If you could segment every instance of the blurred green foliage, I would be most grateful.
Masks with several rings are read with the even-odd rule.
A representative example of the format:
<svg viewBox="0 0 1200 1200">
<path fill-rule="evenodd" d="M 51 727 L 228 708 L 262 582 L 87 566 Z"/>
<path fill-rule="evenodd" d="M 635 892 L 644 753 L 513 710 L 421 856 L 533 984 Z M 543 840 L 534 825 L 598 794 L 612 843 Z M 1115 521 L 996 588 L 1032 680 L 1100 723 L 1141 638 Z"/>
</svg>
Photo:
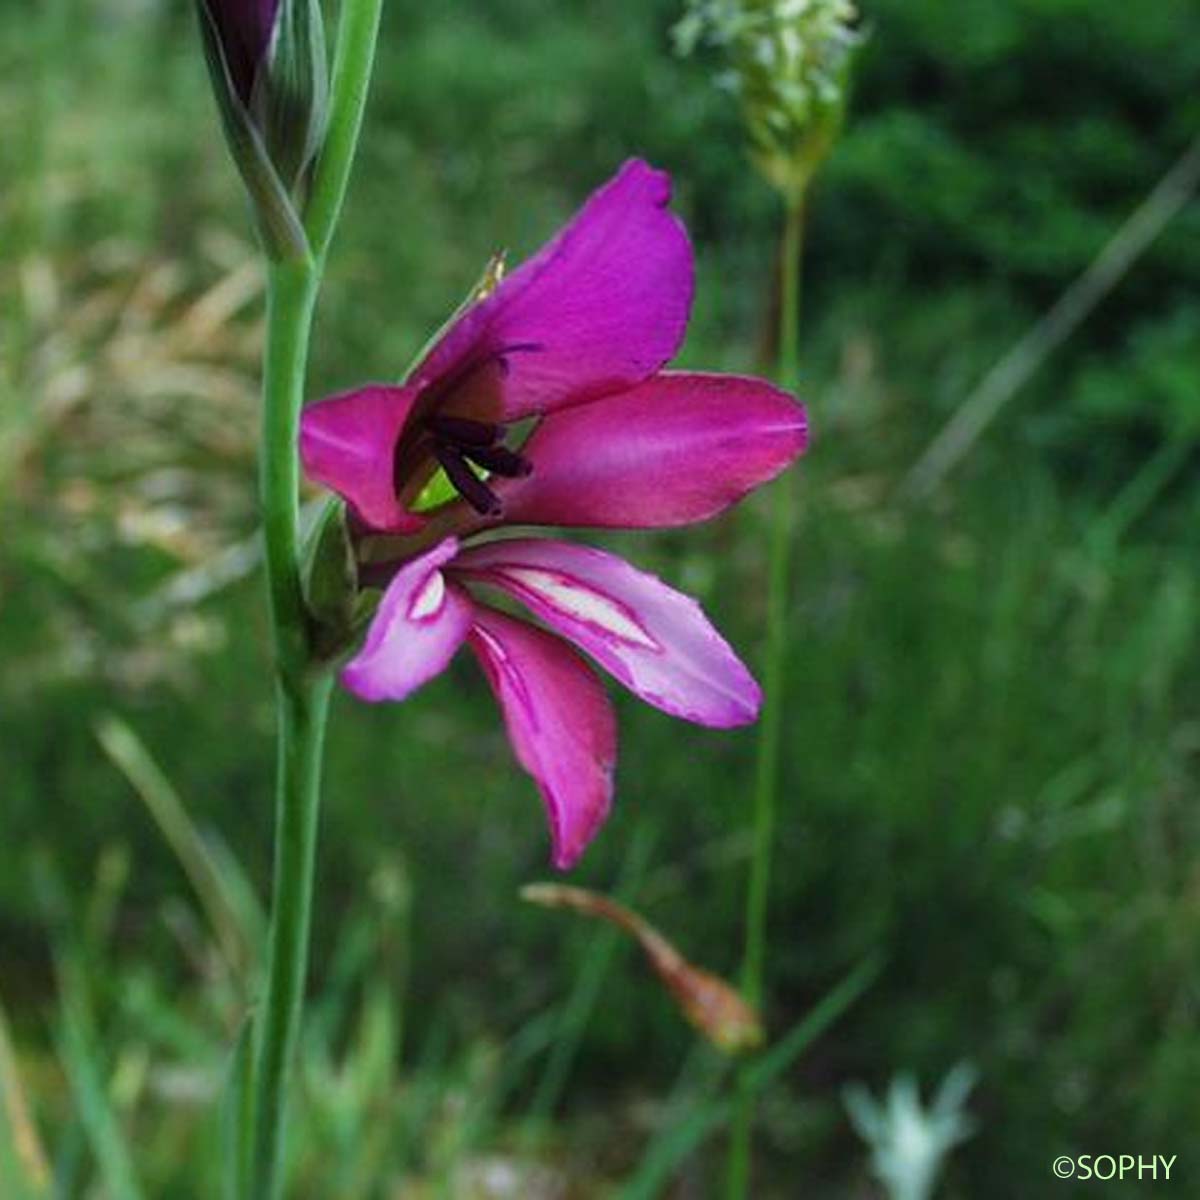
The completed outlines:
<svg viewBox="0 0 1200 1200">
<path fill-rule="evenodd" d="M 1051 359 L 928 509 L 893 500 L 901 475 L 978 378 L 1089 261 L 1200 127 L 1200 12 L 1191 0 L 875 1 L 846 135 L 817 182 L 808 239 L 803 347 L 816 442 L 803 472 L 784 804 L 773 903 L 770 1025 L 784 1031 L 865 954 L 884 952 L 882 976 L 763 1101 L 761 1196 L 841 1195 L 866 1185 L 866 1162 L 838 1104 L 839 1084 L 911 1070 L 931 1082 L 964 1057 L 978 1066 L 977 1134 L 950 1163 L 947 1196 L 1056 1196 L 1048 1165 L 1058 1153 L 1179 1153 L 1179 1178 L 1196 1177 L 1200 923 L 1200 673 L 1197 669 L 1200 204 L 1191 204 L 1072 341 Z M 91 1160 L 51 1048 L 101 1046 L 120 1120 L 137 1130 L 152 1195 L 208 1195 L 196 1155 L 216 1137 L 202 1102 L 236 1033 L 242 1000 L 221 984 L 185 874 L 93 731 L 97 717 L 118 711 L 144 741 L 192 813 L 266 890 L 271 722 L 260 585 L 253 575 L 191 604 L 179 580 L 214 584 L 213 557 L 253 531 L 254 360 L 261 329 L 248 219 L 222 145 L 188 6 L 139 0 L 0 2 L 0 483 L 0 756 L 6 777 L 0 869 L 0 990 L 51 1155 L 86 1180 Z M 296 1163 L 303 1196 L 383 1194 L 330 1171 L 353 1160 L 445 1180 L 471 1156 L 527 1144 L 579 1180 L 627 1177 L 648 1138 L 702 1087 L 704 1064 L 675 1080 L 691 1037 L 631 956 L 614 954 L 584 1028 L 557 1126 L 523 1124 L 575 978 L 598 951 L 592 932 L 516 903 L 516 886 L 547 871 L 534 790 L 513 765 L 481 681 L 466 661 L 402 709 L 337 704 L 329 754 L 303 1140 Z M 528 252 L 627 154 L 669 167 L 698 249 L 700 286 L 686 364 L 753 370 L 767 349 L 777 205 L 744 161 L 736 110 L 699 61 L 670 56 L 668 0 L 466 0 L 449 7 L 390 0 L 364 149 L 319 320 L 313 392 L 396 374 L 498 245 Z M 753 735 L 693 730 L 623 699 L 618 812 L 578 874 L 586 886 L 614 888 L 633 846 L 653 837 L 635 900 L 685 950 L 719 972 L 737 964 Z M 752 661 L 761 647 L 765 519 L 754 502 L 707 529 L 611 541 L 696 595 Z"/>
</svg>

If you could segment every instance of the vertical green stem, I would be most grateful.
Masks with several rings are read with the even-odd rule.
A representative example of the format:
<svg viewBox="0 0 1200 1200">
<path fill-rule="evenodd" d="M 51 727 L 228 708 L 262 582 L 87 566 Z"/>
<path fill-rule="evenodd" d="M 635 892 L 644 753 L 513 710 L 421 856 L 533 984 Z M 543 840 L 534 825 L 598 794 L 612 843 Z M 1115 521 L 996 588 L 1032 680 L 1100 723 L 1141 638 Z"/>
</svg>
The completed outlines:
<svg viewBox="0 0 1200 1200">
<path fill-rule="evenodd" d="M 259 487 L 275 666 L 282 684 L 288 689 L 299 689 L 307 660 L 306 618 L 299 566 L 299 490 L 298 433 L 307 363 L 309 337 L 319 280 L 316 269 L 306 260 L 273 263 L 268 271 L 267 334 L 264 363 Z"/>
<path fill-rule="evenodd" d="M 265 995 L 256 1021 L 252 1126 L 242 1134 L 251 1140 L 247 1200 L 274 1200 L 282 1194 L 285 1116 L 289 1077 L 302 1014 L 309 950 L 323 746 L 332 679 L 312 665 L 300 563 L 298 434 L 307 366 L 309 337 L 327 250 L 339 217 L 355 155 L 376 48 L 382 0 L 343 0 L 333 77 L 330 117 L 308 207 L 306 226 L 312 257 L 271 264 L 268 282 L 268 318 L 264 373 L 260 490 L 278 708 L 278 736 L 275 852 Z"/>
<path fill-rule="evenodd" d="M 774 487 L 769 567 L 768 596 L 768 647 L 764 678 L 765 701 L 756 762 L 754 846 L 745 918 L 745 945 L 741 985 L 750 1004 L 761 1005 L 765 970 L 765 930 L 782 724 L 789 613 L 789 572 L 795 499 L 794 474 L 787 471 Z M 781 292 L 778 375 L 780 385 L 791 390 L 796 387 L 800 278 L 804 206 L 801 199 L 788 205 L 781 248 Z"/>
<path fill-rule="evenodd" d="M 264 383 L 260 486 L 278 704 L 275 851 L 266 990 L 257 1025 L 251 1196 L 272 1200 L 280 1194 L 284 1115 L 289 1070 L 299 1025 L 308 953 L 323 734 L 330 687 L 329 678 L 310 674 L 308 666 L 307 621 L 301 585 L 298 542 L 299 502 L 298 426 L 318 276 L 309 261 L 273 264 L 268 281 L 268 322 Z"/>
<path fill-rule="evenodd" d="M 756 759 L 753 850 L 746 902 L 741 988 L 748 1002 L 757 1008 L 763 1003 L 768 899 L 776 816 L 775 811 L 783 721 L 789 615 L 790 558 L 796 490 L 792 474 L 788 471 L 774 486 L 768 586 L 768 641 L 764 680 L 764 705 Z M 782 387 L 794 389 L 797 383 L 801 263 L 803 247 L 804 198 L 802 193 L 788 199 L 780 252 L 781 295 L 777 377 Z M 749 1192 L 754 1097 L 743 1084 L 731 1133 L 727 1195 L 732 1200 L 743 1200 Z"/>
<path fill-rule="evenodd" d="M 319 805 L 319 778 L 331 679 L 327 676 L 302 689 L 280 688 L 276 849 L 267 986 L 259 1029 L 255 1076 L 255 1118 L 251 1196 L 272 1200 L 282 1193 L 283 1138 L 288 1079 L 298 1033 L 307 967 Z"/>
</svg>

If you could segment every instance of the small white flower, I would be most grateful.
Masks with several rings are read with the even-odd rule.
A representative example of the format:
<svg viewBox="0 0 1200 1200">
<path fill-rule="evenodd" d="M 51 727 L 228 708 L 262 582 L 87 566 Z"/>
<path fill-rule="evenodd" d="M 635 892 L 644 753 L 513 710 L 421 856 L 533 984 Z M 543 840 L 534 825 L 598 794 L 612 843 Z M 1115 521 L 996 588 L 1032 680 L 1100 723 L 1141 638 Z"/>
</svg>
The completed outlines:
<svg viewBox="0 0 1200 1200">
<path fill-rule="evenodd" d="M 892 1200 L 929 1200 L 946 1159 L 952 1149 L 973 1134 L 974 1125 L 964 1108 L 977 1076 L 973 1068 L 961 1063 L 947 1075 L 928 1109 L 922 1107 L 915 1079 L 905 1073 L 894 1078 L 884 1101 L 876 1101 L 862 1085 L 850 1085 L 843 1097 L 853 1126 L 870 1148 L 873 1170 Z"/>
</svg>

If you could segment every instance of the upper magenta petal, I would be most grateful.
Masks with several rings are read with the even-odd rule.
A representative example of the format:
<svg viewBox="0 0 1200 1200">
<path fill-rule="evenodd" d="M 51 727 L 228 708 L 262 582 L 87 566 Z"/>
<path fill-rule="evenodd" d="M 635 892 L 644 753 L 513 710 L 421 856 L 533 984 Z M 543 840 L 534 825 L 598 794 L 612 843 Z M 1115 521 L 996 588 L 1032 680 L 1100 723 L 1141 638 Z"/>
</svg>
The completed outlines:
<svg viewBox="0 0 1200 1200">
<path fill-rule="evenodd" d="M 529 476 L 497 487 L 509 523 L 622 528 L 677 526 L 710 518 L 784 470 L 808 444 L 806 410 L 789 394 L 762 380 L 735 376 L 664 372 L 632 389 L 547 416 L 521 450 L 533 469 Z"/>
<path fill-rule="evenodd" d="M 496 391 L 496 418 L 510 420 L 579 403 L 636 384 L 661 368 L 678 351 L 686 330 L 694 288 L 692 250 L 682 222 L 668 209 L 671 193 L 670 176 L 639 160 L 631 160 L 587 201 L 570 223 L 535 256 L 507 276 L 490 296 L 471 307 L 440 340 L 414 372 L 411 379 L 436 386 L 448 380 L 462 383 L 492 368 L 488 385 Z"/>
<path fill-rule="evenodd" d="M 616 745 L 615 717 L 602 685 L 585 662 L 560 639 L 480 604 L 476 609 L 470 640 L 503 713 L 509 738 L 521 766 L 533 776 L 543 799 L 550 827 L 553 865 L 565 871 L 575 864 L 606 818 L 611 806 Z"/>
<path fill-rule="evenodd" d="M 406 511 L 397 500 L 394 473 L 394 457 L 397 441 L 419 393 L 417 388 L 371 385 L 307 405 L 301 416 L 300 453 L 305 472 L 313 480 L 343 496 L 361 521 L 374 530 L 402 533 L 414 532 L 423 526 L 423 519 Z"/>
</svg>

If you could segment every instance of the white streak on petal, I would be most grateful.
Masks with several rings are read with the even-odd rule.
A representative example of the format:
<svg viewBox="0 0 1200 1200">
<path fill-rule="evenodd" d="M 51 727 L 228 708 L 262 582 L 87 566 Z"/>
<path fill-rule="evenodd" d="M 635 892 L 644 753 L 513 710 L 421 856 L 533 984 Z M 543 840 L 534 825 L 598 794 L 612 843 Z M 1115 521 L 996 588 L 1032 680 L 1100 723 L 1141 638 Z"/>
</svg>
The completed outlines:
<svg viewBox="0 0 1200 1200">
<path fill-rule="evenodd" d="M 343 668 L 340 679 L 349 690 L 366 701 L 401 700 L 445 669 L 469 632 L 474 608 L 468 595 L 444 581 L 441 568 L 458 554 L 458 541 L 448 537 L 423 555 L 400 566 L 385 591 L 371 622 L 361 649 Z"/>
<path fill-rule="evenodd" d="M 636 620 L 630 610 L 611 597 L 590 588 L 570 576 L 539 568 L 507 565 L 497 572 L 518 587 L 533 591 L 552 607 L 569 617 L 598 628 L 621 641 L 654 651 L 662 649 L 659 645 Z"/>
<path fill-rule="evenodd" d="M 408 615 L 411 620 L 425 620 L 438 615 L 444 603 L 446 592 L 444 578 L 440 571 L 433 571 L 422 585 L 410 603 Z"/>
<path fill-rule="evenodd" d="M 761 689 L 733 650 L 712 625 L 697 602 L 611 554 L 569 542 L 519 538 L 495 540 L 461 550 L 449 568 L 452 576 L 498 588 L 523 604 L 553 631 L 577 645 L 641 698 L 671 714 L 701 724 L 726 729 L 754 721 L 761 706 Z"/>
</svg>

